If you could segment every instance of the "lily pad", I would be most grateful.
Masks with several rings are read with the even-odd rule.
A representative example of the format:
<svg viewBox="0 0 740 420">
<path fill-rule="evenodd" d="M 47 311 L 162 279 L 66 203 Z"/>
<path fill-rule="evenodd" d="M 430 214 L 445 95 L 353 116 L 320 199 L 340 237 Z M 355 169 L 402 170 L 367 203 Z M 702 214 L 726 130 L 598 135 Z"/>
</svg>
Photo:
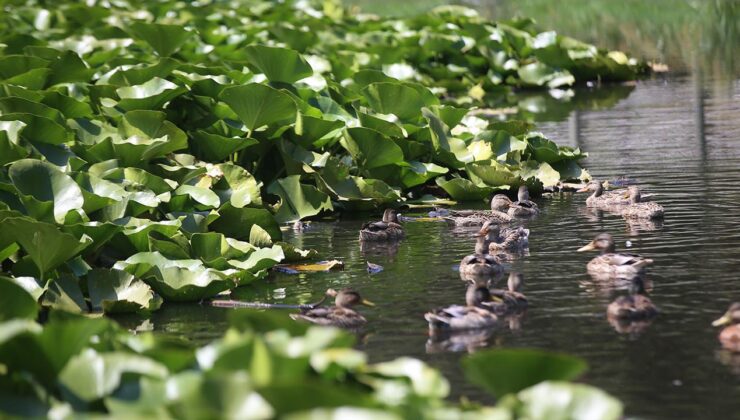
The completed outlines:
<svg viewBox="0 0 740 420">
<path fill-rule="evenodd" d="M 94 269 L 87 274 L 87 285 L 93 310 L 102 311 L 109 314 L 135 312 L 145 312 L 157 310 L 162 302 L 161 298 L 155 296 L 150 287 L 130 274 L 120 270 Z"/>
<path fill-rule="evenodd" d="M 282 269 L 286 269 L 291 270 L 297 272 L 323 272 L 339 270 L 344 270 L 344 262 L 337 260 L 330 260 L 328 261 L 320 261 L 315 263 L 307 264 L 280 264 L 275 267 Z"/>
<path fill-rule="evenodd" d="M 279 223 L 292 222 L 318 214 L 323 211 L 331 211 L 333 208 L 329 196 L 323 193 L 314 187 L 309 185 L 301 184 L 299 175 L 295 175 L 286 178 L 278 179 L 267 188 L 267 192 L 280 196 L 281 202 L 275 217 Z"/>
</svg>

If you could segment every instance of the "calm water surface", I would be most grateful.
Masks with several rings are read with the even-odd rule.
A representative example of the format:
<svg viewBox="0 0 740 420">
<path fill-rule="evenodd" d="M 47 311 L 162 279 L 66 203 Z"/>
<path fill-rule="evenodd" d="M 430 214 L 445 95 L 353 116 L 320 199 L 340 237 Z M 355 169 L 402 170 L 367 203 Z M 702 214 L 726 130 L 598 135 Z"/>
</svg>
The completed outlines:
<svg viewBox="0 0 740 420">
<path fill-rule="evenodd" d="M 664 224 L 656 226 L 628 226 L 621 217 L 587 212 L 583 195 L 564 194 L 538 199 L 543 214 L 525 224 L 532 230 L 529 256 L 512 262 L 512 269 L 524 272 L 531 308 L 512 330 L 505 325 L 477 343 L 489 347 L 532 347 L 570 353 L 586 358 L 591 368 L 582 380 L 602 388 L 623 400 L 629 415 L 652 418 L 737 418 L 740 398 L 740 355 L 722 353 L 710 322 L 720 315 L 731 301 L 740 298 L 740 80 L 705 83 L 702 88 L 692 78 L 640 81 L 630 95 L 609 109 L 572 111 L 562 122 L 538 122 L 539 129 L 558 143 L 581 147 L 591 155 L 584 163 L 595 178 L 633 177 L 667 209 Z M 463 395 L 489 403 L 490 398 L 463 380 L 459 362 L 467 350 L 466 343 L 429 343 L 423 312 L 438 306 L 464 302 L 464 286 L 453 267 L 474 248 L 470 232 L 457 232 L 441 223 L 407 223 L 407 238 L 395 249 L 360 250 L 356 234 L 363 220 L 378 215 L 366 215 L 318 224 L 305 233 L 287 233 L 287 240 L 300 247 L 319 249 L 323 257 L 344 260 L 346 271 L 306 275 L 275 275 L 246 296 L 251 300 L 287 303 L 315 302 L 327 287 L 353 286 L 379 306 L 361 309 L 371 325 L 358 344 L 376 362 L 403 356 L 417 357 L 442 370 L 453 386 L 453 399 Z M 605 320 L 605 306 L 622 291 L 589 278 L 584 264 L 593 256 L 574 252 L 601 231 L 610 232 L 623 250 L 629 240 L 631 250 L 655 259 L 649 273 L 653 299 L 662 312 L 643 332 L 619 333 Z M 181 334 L 201 343 L 220 336 L 227 327 L 228 310 L 189 305 L 167 305 L 151 319 L 155 330 Z M 380 274 L 368 275 L 364 264 L 368 260 L 386 267 Z"/>
</svg>

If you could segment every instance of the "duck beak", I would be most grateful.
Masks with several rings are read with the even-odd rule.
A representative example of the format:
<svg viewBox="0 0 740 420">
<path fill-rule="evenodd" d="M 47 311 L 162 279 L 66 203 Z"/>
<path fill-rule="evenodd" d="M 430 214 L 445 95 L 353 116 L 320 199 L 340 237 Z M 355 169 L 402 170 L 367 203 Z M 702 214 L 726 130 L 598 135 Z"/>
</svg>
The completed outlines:
<svg viewBox="0 0 740 420">
<path fill-rule="evenodd" d="M 589 187 L 587 186 L 584 187 L 577 190 L 575 191 L 580 193 L 583 192 L 587 192 L 589 191 Z"/>
<path fill-rule="evenodd" d="M 361 304 L 370 307 L 372 307 L 377 306 L 374 303 L 366 299 L 362 299 Z"/>
<path fill-rule="evenodd" d="M 577 252 L 581 252 L 595 250 L 596 248 L 593 242 L 590 243 L 578 249 Z"/>
<path fill-rule="evenodd" d="M 729 314 L 725 314 L 720 318 L 712 322 L 712 326 L 716 327 L 728 324 L 731 322 L 731 318 Z"/>
</svg>

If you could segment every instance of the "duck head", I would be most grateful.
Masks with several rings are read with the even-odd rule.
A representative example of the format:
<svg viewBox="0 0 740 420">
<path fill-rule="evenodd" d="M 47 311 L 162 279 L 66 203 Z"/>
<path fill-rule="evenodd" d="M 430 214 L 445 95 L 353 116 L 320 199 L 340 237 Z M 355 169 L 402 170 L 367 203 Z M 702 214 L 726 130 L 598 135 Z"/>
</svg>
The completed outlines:
<svg viewBox="0 0 740 420">
<path fill-rule="evenodd" d="M 512 205 L 512 201 L 506 195 L 502 194 L 497 194 L 492 197 L 490 205 L 492 211 L 505 211 Z"/>
<path fill-rule="evenodd" d="M 719 326 L 731 324 L 740 324 L 740 302 L 735 302 L 730 305 L 727 311 L 723 316 L 716 320 L 712 322 L 712 326 Z"/>
<path fill-rule="evenodd" d="M 529 201 L 530 201 L 530 197 L 528 189 L 526 185 L 521 185 L 518 190 L 518 201 L 522 202 Z"/>
<path fill-rule="evenodd" d="M 631 203 L 635 204 L 636 203 L 640 203 L 641 201 L 640 189 L 636 186 L 629 186 L 626 193 L 625 194 L 624 198 L 629 198 Z"/>
<path fill-rule="evenodd" d="M 615 252 L 615 246 L 614 241 L 611 235 L 607 233 L 601 233 L 594 238 L 590 243 L 578 249 L 577 252 L 581 252 L 594 250 L 598 250 L 602 253 L 611 253 Z"/>
<path fill-rule="evenodd" d="M 508 278 L 507 285 L 510 292 L 517 292 L 521 293 L 523 288 L 524 278 L 522 274 L 515 272 L 511 272 Z"/>
<path fill-rule="evenodd" d="M 576 191 L 577 192 L 592 192 L 594 196 L 598 197 L 602 195 L 603 191 L 603 186 L 600 181 L 592 180 L 586 184 L 586 186 Z"/>
<path fill-rule="evenodd" d="M 382 220 L 387 223 L 391 222 L 396 223 L 400 223 L 399 220 L 399 214 L 396 210 L 392 209 L 386 209 L 384 212 Z"/>
<path fill-rule="evenodd" d="M 466 304 L 469 306 L 481 306 L 485 302 L 492 302 L 492 297 L 488 288 L 485 284 L 477 283 L 471 283 L 468 287 L 466 294 Z"/>
<path fill-rule="evenodd" d="M 356 305 L 375 306 L 375 304 L 361 297 L 361 295 L 355 290 L 348 288 L 344 288 L 337 291 L 331 288 L 326 291 L 327 296 L 335 298 L 335 304 L 337 307 L 350 308 Z"/>
</svg>

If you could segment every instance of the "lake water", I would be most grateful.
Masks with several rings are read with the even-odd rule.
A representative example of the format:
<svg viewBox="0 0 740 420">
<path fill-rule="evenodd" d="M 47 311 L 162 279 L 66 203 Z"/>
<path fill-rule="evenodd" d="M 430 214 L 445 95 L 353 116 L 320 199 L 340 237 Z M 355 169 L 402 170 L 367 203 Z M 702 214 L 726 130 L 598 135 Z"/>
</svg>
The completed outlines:
<svg viewBox="0 0 740 420">
<path fill-rule="evenodd" d="M 572 111 L 563 121 L 537 123 L 540 130 L 559 143 L 581 147 L 590 154 L 585 164 L 596 179 L 628 176 L 666 207 L 665 223 L 655 226 L 628 226 L 621 217 L 586 211 L 584 194 L 565 194 L 537 199 L 543 214 L 525 224 L 531 231 L 530 255 L 512 262 L 511 267 L 525 274 L 525 289 L 531 308 L 512 330 L 507 324 L 476 345 L 501 348 L 530 347 L 575 354 L 586 359 L 591 367 L 582 381 L 602 388 L 625 402 L 627 415 L 654 418 L 735 418 L 740 394 L 740 356 L 722 352 L 710 322 L 721 315 L 731 301 L 740 298 L 740 80 L 707 82 L 699 86 L 696 78 L 640 80 L 629 95 L 608 109 Z M 492 402 L 482 391 L 464 381 L 459 362 L 467 350 L 465 343 L 428 343 L 424 312 L 435 307 L 464 302 L 464 286 L 453 267 L 473 249 L 472 232 L 455 231 L 443 223 L 406 223 L 407 237 L 396 249 L 382 248 L 361 251 L 356 234 L 363 221 L 379 215 L 358 215 L 336 221 L 313 223 L 313 229 L 302 233 L 287 232 L 287 240 L 300 247 L 319 249 L 323 258 L 343 260 L 347 268 L 340 272 L 295 275 L 275 274 L 243 296 L 248 300 L 282 303 L 306 303 L 316 301 L 328 287 L 354 287 L 378 306 L 360 309 L 370 321 L 368 331 L 357 343 L 376 362 L 403 356 L 417 357 L 442 370 L 453 386 L 453 398 L 464 396 L 484 402 Z M 574 252 L 599 232 L 611 232 L 621 250 L 629 240 L 631 250 L 656 260 L 649 270 L 652 298 L 662 313 L 643 332 L 620 334 L 606 321 L 605 306 L 623 291 L 589 278 L 584 267 L 592 255 Z M 200 343 L 219 337 L 227 327 L 228 309 L 167 304 L 150 319 L 155 330 L 184 335 Z M 385 270 L 372 276 L 366 272 L 365 261 L 383 265 Z"/>
</svg>

